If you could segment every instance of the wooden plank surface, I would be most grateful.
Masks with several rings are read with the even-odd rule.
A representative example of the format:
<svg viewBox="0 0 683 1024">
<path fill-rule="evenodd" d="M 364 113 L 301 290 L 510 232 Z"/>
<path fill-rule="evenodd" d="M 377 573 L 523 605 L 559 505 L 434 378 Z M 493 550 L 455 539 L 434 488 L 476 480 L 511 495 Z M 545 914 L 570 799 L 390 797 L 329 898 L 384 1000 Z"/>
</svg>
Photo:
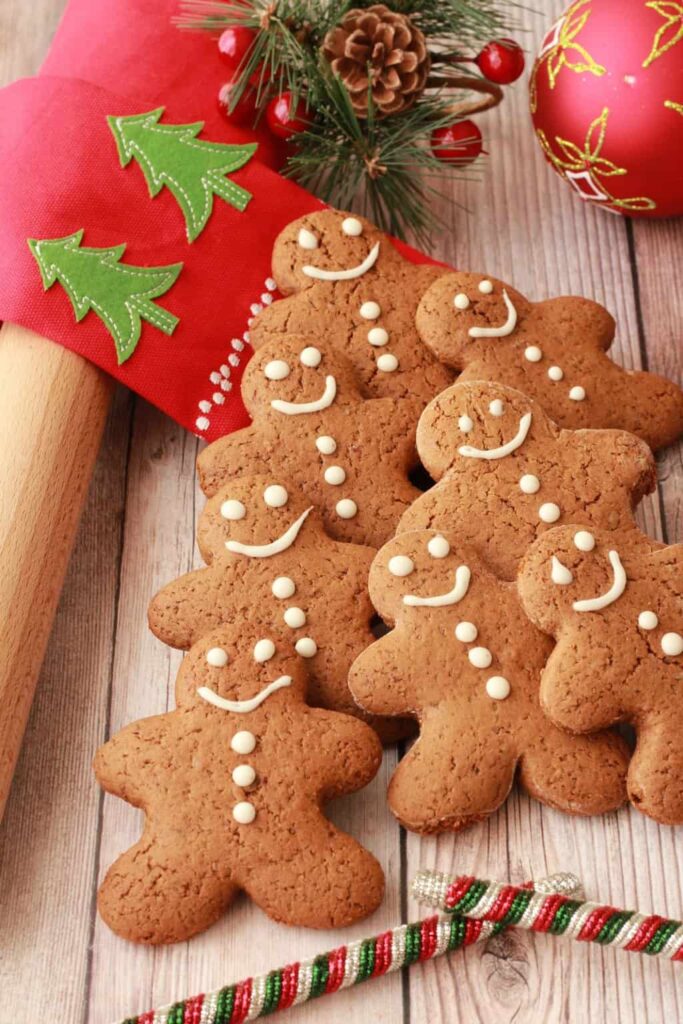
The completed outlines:
<svg viewBox="0 0 683 1024">
<path fill-rule="evenodd" d="M 193 530 L 202 504 L 193 476 L 197 442 L 155 410 L 120 389 L 110 415 L 105 440 L 51 641 L 5 821 L 0 831 L 0 1024 L 48 1019 L 98 1024 L 301 957 L 396 923 L 406 900 L 405 884 L 419 865 L 519 880 L 563 868 L 577 871 L 591 895 L 648 910 L 683 911 L 683 863 L 675 846 L 681 829 L 660 828 L 629 809 L 588 822 L 558 815 L 516 793 L 497 816 L 459 836 L 402 840 L 382 796 L 396 756 L 388 753 L 382 773 L 364 797 L 338 802 L 333 816 L 377 853 L 387 872 L 388 898 L 373 919 L 341 934 L 308 933 L 275 926 L 245 900 L 203 937 L 169 949 L 143 950 L 116 939 L 95 917 L 94 892 L 107 865 L 138 835 L 138 814 L 122 802 L 101 796 L 89 770 L 92 754 L 102 739 L 131 719 L 169 708 L 180 655 L 165 648 L 146 631 L 146 602 L 158 586 L 198 563 Z M 504 107 L 480 120 L 491 156 L 482 181 L 454 188 L 463 209 L 442 208 L 445 231 L 434 254 L 447 261 L 508 279 L 533 297 L 576 291 L 603 301 L 619 319 L 617 358 L 628 367 L 644 366 L 681 380 L 683 304 L 675 270 L 683 247 L 682 223 L 629 223 L 581 205 L 544 164 L 530 131 L 523 83 L 509 92 Z M 350 1020 L 412 1024 L 556 1024 L 579 1021 L 683 1020 L 683 984 L 670 966 L 641 958 L 517 934 L 438 962 L 295 1011 L 291 1019 L 335 1024 Z M 0 6 L 0 84 L 33 71 L 43 55 L 65 0 L 4 0 Z M 680 446 L 660 457 L 660 489 L 641 511 L 641 525 L 670 542 L 683 540 L 683 459 Z M 562 3 L 542 0 L 526 44 L 530 50 Z M 422 912 L 407 902 L 411 919 Z"/>
</svg>

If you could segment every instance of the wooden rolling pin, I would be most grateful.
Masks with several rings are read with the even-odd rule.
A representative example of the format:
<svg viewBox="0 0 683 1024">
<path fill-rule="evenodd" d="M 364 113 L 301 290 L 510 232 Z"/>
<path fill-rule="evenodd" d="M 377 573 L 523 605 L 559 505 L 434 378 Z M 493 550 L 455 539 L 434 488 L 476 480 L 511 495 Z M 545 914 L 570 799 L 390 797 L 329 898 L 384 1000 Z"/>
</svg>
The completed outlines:
<svg viewBox="0 0 683 1024">
<path fill-rule="evenodd" d="M 25 329 L 6 323 L 0 331 L 0 819 L 3 813 L 74 539 L 98 452 L 113 387 L 109 379 L 81 357 Z"/>
</svg>

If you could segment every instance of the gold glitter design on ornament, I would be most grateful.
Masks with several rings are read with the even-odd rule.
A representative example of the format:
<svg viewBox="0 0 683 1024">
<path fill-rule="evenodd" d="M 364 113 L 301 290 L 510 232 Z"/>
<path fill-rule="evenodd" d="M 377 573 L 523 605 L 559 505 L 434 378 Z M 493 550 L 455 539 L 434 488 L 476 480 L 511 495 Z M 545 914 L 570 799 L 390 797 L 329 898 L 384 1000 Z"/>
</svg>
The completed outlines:
<svg viewBox="0 0 683 1024">
<path fill-rule="evenodd" d="M 643 69 L 648 67 L 658 58 L 664 54 L 683 39 L 683 5 L 672 0 L 650 0 L 644 6 L 653 10 L 666 21 L 657 31 L 649 54 L 642 64 Z"/>
<path fill-rule="evenodd" d="M 537 136 L 547 158 L 558 173 L 567 180 L 581 198 L 618 209 L 631 210 L 651 210 L 657 208 L 654 200 L 644 196 L 621 199 L 614 196 L 606 186 L 603 179 L 626 175 L 627 169 L 618 167 L 611 161 L 600 155 L 606 136 L 609 108 L 605 107 L 600 115 L 592 121 L 588 129 L 582 149 L 572 141 L 556 136 L 554 140 L 562 155 L 553 150 L 544 131 L 537 128 Z"/>
<path fill-rule="evenodd" d="M 532 114 L 537 110 L 537 78 L 542 65 L 547 67 L 549 89 L 554 89 L 559 72 L 565 67 L 577 74 L 587 72 L 599 77 L 606 73 L 606 68 L 596 62 L 589 52 L 575 39 L 584 27 L 591 13 L 590 8 L 584 9 L 592 0 L 577 0 L 555 24 L 546 36 L 547 42 L 542 49 L 533 67 L 530 84 L 530 102 Z"/>
<path fill-rule="evenodd" d="M 674 111 L 683 116 L 683 103 L 678 103 L 671 100 L 667 100 L 663 102 L 665 107 Z"/>
</svg>

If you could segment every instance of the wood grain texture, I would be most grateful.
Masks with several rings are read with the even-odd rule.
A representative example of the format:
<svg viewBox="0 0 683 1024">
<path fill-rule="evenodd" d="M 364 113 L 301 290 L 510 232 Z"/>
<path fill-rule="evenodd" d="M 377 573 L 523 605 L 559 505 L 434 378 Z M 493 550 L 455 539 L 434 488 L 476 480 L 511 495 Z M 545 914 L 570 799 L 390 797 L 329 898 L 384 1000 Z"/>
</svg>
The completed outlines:
<svg viewBox="0 0 683 1024">
<path fill-rule="evenodd" d="M 146 603 L 156 588 L 198 563 L 193 531 L 203 500 L 196 490 L 193 465 L 197 442 L 155 410 L 119 390 L 107 425 L 104 444 L 77 540 L 0 840 L 0 1022 L 48 1019 L 97 1024 L 296 959 L 397 923 L 406 900 L 406 883 L 419 865 L 520 880 L 566 867 L 582 876 L 589 894 L 619 904 L 680 915 L 683 911 L 680 829 L 660 828 L 629 809 L 588 822 L 551 812 L 516 793 L 496 817 L 456 837 L 401 838 L 382 795 L 397 755 L 388 754 L 380 777 L 363 797 L 338 802 L 332 816 L 371 847 L 387 869 L 388 899 L 373 919 L 343 933 L 308 933 L 276 926 L 245 900 L 204 936 L 170 949 L 140 949 L 117 940 L 95 917 L 93 893 L 108 864 L 137 837 L 140 816 L 123 802 L 101 796 L 91 777 L 90 759 L 100 741 L 133 718 L 170 708 L 179 654 L 164 647 L 146 631 Z M 529 130 L 524 83 L 516 85 L 500 109 L 481 118 L 491 156 L 481 181 L 455 187 L 462 210 L 443 205 L 444 233 L 434 254 L 450 262 L 510 279 L 533 299 L 572 291 L 603 301 L 620 321 L 615 355 L 625 366 L 649 368 L 680 379 L 683 313 L 676 271 L 683 241 L 682 224 L 628 223 L 582 205 L 545 165 Z M 402 1024 L 557 1024 L 683 1020 L 683 982 L 670 966 L 639 957 L 516 934 L 440 961 L 291 1012 L 291 1020 L 335 1024 L 350 1021 Z M 4 0 L 0 6 L 0 80 L 31 70 L 43 52 L 63 0 Z M 683 463 L 680 446 L 660 457 L 660 493 L 645 504 L 640 521 L 651 533 L 672 540 L 683 540 Z M 561 0 L 540 0 L 541 15 L 527 15 L 534 31 L 525 41 L 529 50 L 561 5 Z M 422 917 L 422 909 L 407 903 L 408 918 Z"/>
</svg>

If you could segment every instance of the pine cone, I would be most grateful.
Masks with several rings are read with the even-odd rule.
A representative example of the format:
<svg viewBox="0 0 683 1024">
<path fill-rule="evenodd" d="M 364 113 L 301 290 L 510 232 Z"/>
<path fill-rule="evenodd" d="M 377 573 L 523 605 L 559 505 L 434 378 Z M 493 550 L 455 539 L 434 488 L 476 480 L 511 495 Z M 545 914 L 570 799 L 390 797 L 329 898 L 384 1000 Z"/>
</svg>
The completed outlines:
<svg viewBox="0 0 683 1024">
<path fill-rule="evenodd" d="M 424 34 L 405 15 L 392 11 L 383 4 L 375 4 L 365 9 L 353 9 L 347 12 L 340 24 L 328 32 L 323 42 L 323 53 L 348 90 L 354 109 L 359 116 L 367 116 L 368 89 L 380 116 L 400 112 L 410 107 L 425 89 L 430 63 Z"/>
</svg>

